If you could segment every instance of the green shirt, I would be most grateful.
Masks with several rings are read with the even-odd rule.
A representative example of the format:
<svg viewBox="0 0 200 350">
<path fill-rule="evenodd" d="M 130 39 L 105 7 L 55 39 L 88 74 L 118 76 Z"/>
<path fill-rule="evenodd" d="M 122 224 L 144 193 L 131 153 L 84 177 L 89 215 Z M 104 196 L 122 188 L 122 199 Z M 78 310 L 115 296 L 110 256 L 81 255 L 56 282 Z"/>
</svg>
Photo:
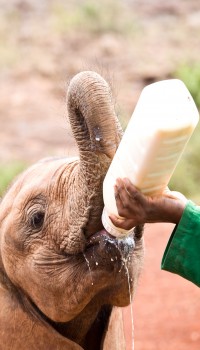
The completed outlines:
<svg viewBox="0 0 200 350">
<path fill-rule="evenodd" d="M 161 268 L 170 272 L 175 273 L 185 278 L 200 287 L 200 207 L 195 205 L 192 201 L 188 201 L 180 221 L 178 225 L 176 225 L 173 231 L 166 248 L 162 259 Z"/>
</svg>

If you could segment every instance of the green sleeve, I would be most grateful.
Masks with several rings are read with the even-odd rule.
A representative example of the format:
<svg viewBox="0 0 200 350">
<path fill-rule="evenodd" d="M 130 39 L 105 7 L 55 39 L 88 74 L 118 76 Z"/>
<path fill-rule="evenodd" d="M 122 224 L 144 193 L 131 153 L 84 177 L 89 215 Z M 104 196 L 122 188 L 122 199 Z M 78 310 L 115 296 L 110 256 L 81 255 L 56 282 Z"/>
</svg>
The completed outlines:
<svg viewBox="0 0 200 350">
<path fill-rule="evenodd" d="M 200 287 L 200 207 L 195 205 L 192 201 L 188 201 L 180 221 L 173 231 L 166 248 L 162 259 L 161 268 L 170 272 L 175 273 L 185 278 Z"/>
</svg>

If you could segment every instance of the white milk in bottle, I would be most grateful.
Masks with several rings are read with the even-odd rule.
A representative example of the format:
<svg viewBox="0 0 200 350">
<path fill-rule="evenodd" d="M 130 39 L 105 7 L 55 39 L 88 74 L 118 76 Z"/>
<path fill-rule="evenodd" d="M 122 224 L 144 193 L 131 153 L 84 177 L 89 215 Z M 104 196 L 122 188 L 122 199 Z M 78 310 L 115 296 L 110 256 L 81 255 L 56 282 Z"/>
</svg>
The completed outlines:
<svg viewBox="0 0 200 350">
<path fill-rule="evenodd" d="M 115 227 L 110 220 L 108 216 L 112 213 L 118 216 L 114 193 L 114 187 L 117 177 L 123 178 L 126 177 L 138 188 L 146 195 L 157 195 L 162 193 L 166 187 L 181 155 L 199 119 L 198 111 L 190 94 L 183 82 L 177 79 L 170 79 L 151 84 L 145 87 L 142 92 L 134 112 L 132 116 L 105 178 L 103 186 L 103 196 L 105 205 L 102 216 L 102 221 L 105 228 L 109 233 L 117 237 L 121 237 L 125 236 L 132 230 L 128 231 Z"/>
</svg>

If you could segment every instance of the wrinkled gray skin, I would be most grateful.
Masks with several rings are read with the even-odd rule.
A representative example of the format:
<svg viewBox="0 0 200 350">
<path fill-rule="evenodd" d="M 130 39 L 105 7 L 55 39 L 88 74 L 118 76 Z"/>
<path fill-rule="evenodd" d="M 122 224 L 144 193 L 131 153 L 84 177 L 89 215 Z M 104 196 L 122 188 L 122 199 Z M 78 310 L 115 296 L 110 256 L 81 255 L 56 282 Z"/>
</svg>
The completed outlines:
<svg viewBox="0 0 200 350">
<path fill-rule="evenodd" d="M 44 160 L 34 165 L 21 175 L 11 187 L 0 204 L 0 337 L 1 349 L 82 349 L 104 349 L 104 337 L 113 305 L 122 307 L 129 304 L 130 300 L 126 268 L 129 272 L 132 294 L 135 287 L 141 265 L 142 253 L 141 228 L 134 233 L 135 249 L 133 243 L 133 236 L 120 243 L 102 228 L 101 215 L 103 207 L 102 188 L 103 179 L 121 138 L 122 132 L 115 114 L 110 89 L 104 79 L 94 72 L 82 72 L 74 77 L 69 86 L 67 101 L 70 122 L 79 150 L 79 158 L 72 160 L 65 158 Z M 124 265 L 123 259 L 127 259 L 127 269 Z"/>
</svg>

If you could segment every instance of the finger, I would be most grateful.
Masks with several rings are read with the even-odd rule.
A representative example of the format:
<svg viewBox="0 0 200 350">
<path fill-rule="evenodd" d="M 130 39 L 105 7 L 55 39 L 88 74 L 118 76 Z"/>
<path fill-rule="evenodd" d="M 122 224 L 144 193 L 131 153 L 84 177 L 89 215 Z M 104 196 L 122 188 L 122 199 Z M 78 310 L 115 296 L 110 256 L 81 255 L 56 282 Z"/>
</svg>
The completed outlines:
<svg viewBox="0 0 200 350">
<path fill-rule="evenodd" d="M 118 192 L 115 196 L 116 204 L 117 209 L 119 216 L 126 217 L 127 214 L 124 207 L 124 204 Z"/>
<path fill-rule="evenodd" d="M 177 191 L 171 191 L 168 186 L 167 186 L 163 192 L 163 195 L 169 198 L 176 199 L 180 199 L 182 201 L 187 202 L 187 198 L 181 193 Z"/>
<path fill-rule="evenodd" d="M 115 190 L 115 197 L 118 202 L 119 205 L 123 207 L 127 207 L 126 206 L 130 199 L 123 182 L 121 179 L 117 179 L 116 181 Z"/>
<path fill-rule="evenodd" d="M 117 185 L 115 185 L 114 188 L 114 193 L 117 206 L 123 208 L 123 204 L 120 196 L 120 191 Z"/>
<path fill-rule="evenodd" d="M 137 193 L 139 199 L 140 199 L 140 202 L 144 201 L 142 197 L 142 193 L 140 198 L 140 193 L 131 183 L 130 180 L 126 179 L 128 180 L 127 182 L 122 180 L 123 179 L 117 179 L 116 184 L 116 194 L 117 192 L 116 203 L 117 207 L 119 216 L 120 216 L 124 217 L 128 219 L 132 219 L 133 218 L 133 214 L 135 210 L 135 205 L 136 207 L 137 203 L 135 199 Z M 134 190 L 134 194 L 130 195 L 126 188 L 126 183 L 129 185 L 133 186 Z"/>
<path fill-rule="evenodd" d="M 123 181 L 124 186 L 131 197 L 131 198 L 135 198 L 138 194 L 142 194 L 141 193 L 132 183 L 128 178 L 124 178 Z"/>
<path fill-rule="evenodd" d="M 117 188 L 118 187 L 123 187 L 124 185 L 123 180 L 121 178 L 117 178 L 116 181 Z"/>
<path fill-rule="evenodd" d="M 111 221 L 114 225 L 115 226 L 119 228 L 126 229 L 124 230 L 129 230 L 133 228 L 134 228 L 135 224 L 134 226 L 134 221 L 132 220 L 128 220 L 124 218 L 120 218 L 114 215 L 109 215 L 109 217 Z"/>
<path fill-rule="evenodd" d="M 177 199 L 180 200 L 185 203 L 188 201 L 186 197 L 181 193 L 176 191 L 167 191 L 163 193 L 166 197 L 173 199 Z"/>
<path fill-rule="evenodd" d="M 125 218 L 127 213 L 123 210 L 129 208 L 130 204 L 130 197 L 124 186 L 121 186 L 119 187 L 116 185 L 115 195 L 116 203 L 119 215 L 121 216 L 125 216 Z"/>
</svg>

